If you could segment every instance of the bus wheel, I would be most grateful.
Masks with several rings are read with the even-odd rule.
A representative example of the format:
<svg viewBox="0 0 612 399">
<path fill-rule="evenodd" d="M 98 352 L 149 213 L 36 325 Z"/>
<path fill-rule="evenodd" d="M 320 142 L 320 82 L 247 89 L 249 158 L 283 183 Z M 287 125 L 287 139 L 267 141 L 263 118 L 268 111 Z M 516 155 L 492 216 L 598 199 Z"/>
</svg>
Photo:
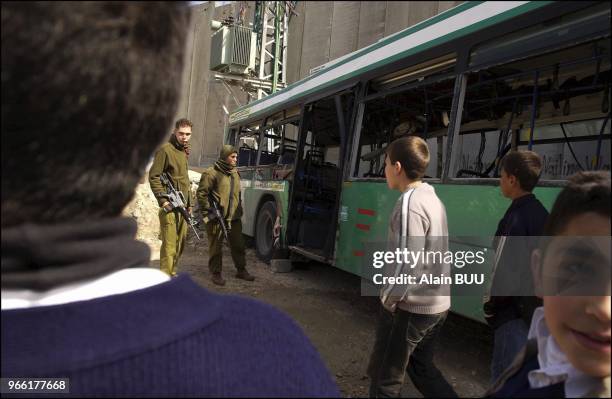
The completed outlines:
<svg viewBox="0 0 612 399">
<path fill-rule="evenodd" d="M 271 201 L 266 201 L 260 209 L 257 218 L 255 237 L 255 247 L 258 258 L 268 264 L 273 255 L 273 232 L 274 222 L 276 218 L 276 209 L 275 202 Z"/>
</svg>

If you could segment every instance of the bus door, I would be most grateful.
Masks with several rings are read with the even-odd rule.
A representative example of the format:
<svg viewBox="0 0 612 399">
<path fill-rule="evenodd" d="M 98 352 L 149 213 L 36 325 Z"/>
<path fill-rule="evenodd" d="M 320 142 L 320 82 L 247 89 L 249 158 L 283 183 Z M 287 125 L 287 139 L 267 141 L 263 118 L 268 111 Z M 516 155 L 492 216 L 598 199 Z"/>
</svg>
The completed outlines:
<svg viewBox="0 0 612 399">
<path fill-rule="evenodd" d="M 347 119 L 352 109 L 353 93 L 346 92 L 305 105 L 302 125 L 298 141 L 297 161 L 289 206 L 287 230 L 287 243 L 291 251 L 311 259 L 327 263 L 333 263 L 339 203 L 346 143 Z"/>
</svg>

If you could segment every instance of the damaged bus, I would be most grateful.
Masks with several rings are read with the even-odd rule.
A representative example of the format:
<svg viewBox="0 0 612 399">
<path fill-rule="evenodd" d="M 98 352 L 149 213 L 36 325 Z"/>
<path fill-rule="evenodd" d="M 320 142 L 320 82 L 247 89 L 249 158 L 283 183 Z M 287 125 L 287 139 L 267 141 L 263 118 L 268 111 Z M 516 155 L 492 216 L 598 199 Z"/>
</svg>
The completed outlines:
<svg viewBox="0 0 612 399">
<path fill-rule="evenodd" d="M 232 112 L 225 140 L 239 149 L 239 170 L 242 177 L 244 234 L 252 236 L 258 256 L 267 261 L 274 255 L 307 257 L 359 275 L 365 242 L 386 237 L 389 215 L 400 193 L 387 189 L 384 177 L 384 148 L 395 138 L 414 134 L 426 139 L 432 156 L 425 180 L 434 186 L 447 211 L 450 236 L 492 236 L 510 202 L 500 194 L 498 161 L 511 149 L 530 149 L 540 154 L 543 160 L 542 177 L 534 193 L 549 210 L 568 176 L 580 170 L 610 169 L 610 7 L 608 2 L 531 2 L 467 2 L 325 65 L 322 69 L 282 90 Z M 454 297 L 453 311 L 483 321 L 481 297 Z"/>
</svg>

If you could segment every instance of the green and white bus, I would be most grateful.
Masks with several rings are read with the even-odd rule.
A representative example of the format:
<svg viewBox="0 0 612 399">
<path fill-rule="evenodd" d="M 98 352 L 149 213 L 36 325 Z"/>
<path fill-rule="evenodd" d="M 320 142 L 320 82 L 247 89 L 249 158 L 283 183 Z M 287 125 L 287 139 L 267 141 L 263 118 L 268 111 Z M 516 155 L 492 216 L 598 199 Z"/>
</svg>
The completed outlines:
<svg viewBox="0 0 612 399">
<path fill-rule="evenodd" d="M 541 154 L 545 166 L 535 194 L 549 210 L 568 176 L 580 170 L 610 169 L 610 6 L 608 2 L 495 1 L 491 2 L 467 2 L 327 64 L 322 69 L 276 93 L 238 109 L 231 114 L 225 141 L 239 147 L 239 168 L 243 183 L 244 234 L 254 237 L 258 257 L 270 259 L 278 245 L 283 252 L 323 262 L 358 275 L 364 254 L 364 242 L 386 237 L 389 214 L 400 193 L 387 189 L 384 177 L 384 149 L 394 138 L 415 133 L 427 140 L 432 158 L 424 180 L 432 184 L 446 207 L 450 236 L 492 236 L 510 201 L 500 195 L 498 160 L 511 149 L 531 149 Z M 481 321 L 481 297 L 457 297 L 453 299 L 453 311 Z"/>
</svg>

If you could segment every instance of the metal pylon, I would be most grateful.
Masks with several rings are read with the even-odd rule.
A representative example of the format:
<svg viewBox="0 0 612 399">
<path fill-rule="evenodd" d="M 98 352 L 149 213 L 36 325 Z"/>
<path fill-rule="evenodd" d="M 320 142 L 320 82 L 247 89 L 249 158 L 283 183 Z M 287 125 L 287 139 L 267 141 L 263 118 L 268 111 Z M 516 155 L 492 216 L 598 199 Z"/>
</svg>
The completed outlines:
<svg viewBox="0 0 612 399">
<path fill-rule="evenodd" d="M 285 87 L 286 79 L 288 24 L 291 14 L 295 7 L 296 1 L 256 1 L 253 30 L 257 35 L 257 49 L 255 67 L 255 71 L 259 80 L 268 80 L 272 83 L 270 89 L 257 88 L 257 100 L 276 91 L 281 87 Z"/>
</svg>

